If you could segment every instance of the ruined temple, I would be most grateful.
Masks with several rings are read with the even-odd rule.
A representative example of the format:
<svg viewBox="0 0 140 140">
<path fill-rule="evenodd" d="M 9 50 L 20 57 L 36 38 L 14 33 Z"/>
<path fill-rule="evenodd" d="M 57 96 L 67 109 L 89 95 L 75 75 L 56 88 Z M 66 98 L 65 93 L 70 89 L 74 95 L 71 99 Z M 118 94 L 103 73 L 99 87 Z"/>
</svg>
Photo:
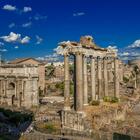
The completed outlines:
<svg viewBox="0 0 140 140">
<path fill-rule="evenodd" d="M 117 57 L 117 51 L 113 49 L 109 48 L 103 48 L 96 45 L 91 36 L 85 36 L 81 37 L 80 42 L 70 41 L 66 41 L 59 43 L 59 45 L 56 50 L 58 54 L 63 55 L 64 57 L 64 73 L 65 77 L 64 81 L 65 85 L 64 94 L 64 108 L 62 112 L 62 124 L 63 128 L 68 128 L 78 130 L 84 130 L 84 117 L 87 115 L 83 109 L 89 105 L 88 98 L 88 91 L 87 70 L 87 61 L 90 62 L 91 76 L 91 95 L 92 101 L 97 100 L 102 101 L 105 96 L 109 96 L 109 79 L 110 81 L 109 75 L 113 73 L 113 75 L 111 75 L 113 84 L 113 88 L 111 87 L 112 91 L 111 91 L 110 95 L 119 99 L 119 66 L 119 61 Z M 74 55 L 75 78 L 74 83 L 74 111 L 71 107 L 70 98 L 70 84 L 69 63 L 69 58 L 72 54 L 73 57 Z M 108 67 L 111 65 L 111 68 Z"/>
</svg>

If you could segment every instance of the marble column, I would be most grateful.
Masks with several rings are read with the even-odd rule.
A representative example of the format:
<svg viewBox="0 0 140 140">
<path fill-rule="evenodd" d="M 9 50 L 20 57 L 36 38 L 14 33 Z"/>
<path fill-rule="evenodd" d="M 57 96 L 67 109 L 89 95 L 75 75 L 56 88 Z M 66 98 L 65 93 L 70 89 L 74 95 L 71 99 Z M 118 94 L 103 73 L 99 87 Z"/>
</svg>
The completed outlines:
<svg viewBox="0 0 140 140">
<path fill-rule="evenodd" d="M 102 99 L 103 96 L 102 95 L 103 90 L 102 89 L 102 61 L 100 60 L 103 60 L 99 57 L 97 57 L 97 71 L 98 75 L 97 73 L 98 79 L 98 93 L 99 99 Z"/>
<path fill-rule="evenodd" d="M 95 90 L 96 86 L 95 73 L 95 58 L 93 57 L 91 57 L 91 90 L 92 96 L 92 100 L 95 100 L 96 98 L 96 88 Z"/>
<path fill-rule="evenodd" d="M 82 60 L 82 54 L 79 52 L 77 52 L 76 55 L 76 108 L 75 106 L 76 110 L 76 111 L 81 112 L 82 112 L 83 106 L 83 77 L 82 73 L 83 71 L 82 62 L 83 58 Z"/>
<path fill-rule="evenodd" d="M 107 59 L 108 58 L 104 57 L 103 62 L 103 69 L 104 83 L 104 96 L 108 96 L 108 78 L 107 65 Z"/>
<path fill-rule="evenodd" d="M 5 78 L 4 83 L 4 95 L 7 96 L 7 80 Z"/>
<path fill-rule="evenodd" d="M 83 59 L 83 96 L 84 94 L 83 98 L 85 99 L 83 99 L 84 103 L 84 105 L 88 105 L 88 87 L 87 74 L 87 56 L 84 56 Z"/>
<path fill-rule="evenodd" d="M 114 93 L 115 95 L 114 96 L 118 98 L 119 98 L 119 79 L 118 66 L 119 65 L 118 58 L 114 58 Z"/>
<path fill-rule="evenodd" d="M 69 68 L 69 57 L 66 53 L 64 56 L 64 85 L 65 83 L 64 90 L 64 110 L 70 110 L 70 83 Z"/>
</svg>

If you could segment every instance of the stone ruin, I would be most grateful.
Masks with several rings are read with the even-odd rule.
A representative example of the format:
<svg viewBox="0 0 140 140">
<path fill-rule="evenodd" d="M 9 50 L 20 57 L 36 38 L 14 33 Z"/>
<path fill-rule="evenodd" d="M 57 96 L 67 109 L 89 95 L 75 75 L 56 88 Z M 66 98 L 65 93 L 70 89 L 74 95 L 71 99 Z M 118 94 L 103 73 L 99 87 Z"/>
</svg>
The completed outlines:
<svg viewBox="0 0 140 140">
<path fill-rule="evenodd" d="M 114 78 L 113 77 L 114 83 L 114 91 L 111 96 L 113 96 L 119 98 L 119 79 L 118 64 L 117 51 L 113 49 L 107 48 L 109 49 L 99 47 L 93 42 L 93 38 L 90 36 L 85 36 L 81 37 L 80 42 L 66 41 L 59 43 L 59 45 L 56 50 L 58 55 L 59 54 L 63 56 L 64 56 L 64 76 L 65 74 L 64 82 L 65 86 L 64 91 L 64 108 L 62 112 L 62 127 L 64 128 L 68 128 L 80 131 L 84 130 L 84 118 L 87 114 L 85 112 L 83 107 L 88 106 L 88 91 L 87 70 L 87 59 L 90 59 L 91 69 L 91 96 L 92 100 L 98 100 L 102 101 L 104 97 L 104 96 L 108 96 L 109 94 L 108 76 L 110 71 L 108 71 L 108 61 L 112 60 L 111 61 L 113 66 Z M 69 58 L 72 54 L 73 57 L 74 55 L 75 78 L 74 83 L 74 110 L 71 109 L 70 100 L 70 84 L 69 63 Z M 95 62 L 97 65 L 97 73 L 96 75 L 95 68 Z"/>
</svg>

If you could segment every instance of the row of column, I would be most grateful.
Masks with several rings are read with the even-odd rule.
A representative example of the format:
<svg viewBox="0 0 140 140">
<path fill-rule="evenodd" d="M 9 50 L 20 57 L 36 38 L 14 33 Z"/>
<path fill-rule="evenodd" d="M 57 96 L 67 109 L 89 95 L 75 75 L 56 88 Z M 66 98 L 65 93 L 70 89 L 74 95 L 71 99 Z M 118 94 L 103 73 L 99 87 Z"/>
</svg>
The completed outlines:
<svg viewBox="0 0 140 140">
<path fill-rule="evenodd" d="M 84 105 L 88 105 L 88 90 L 87 71 L 87 57 L 85 56 L 82 55 L 84 54 L 80 53 L 80 52 L 75 54 L 75 64 L 74 62 L 76 68 L 75 73 L 75 87 L 76 91 L 75 100 L 75 110 L 78 111 L 82 111 L 83 107 L 83 103 Z M 97 77 L 98 87 L 97 91 L 98 93 L 96 96 L 96 81 L 95 62 L 95 58 L 93 57 L 91 57 L 91 92 L 92 100 L 100 100 L 104 97 L 102 96 L 108 96 L 108 85 L 107 66 L 107 59 L 105 56 L 103 59 L 103 79 L 102 76 L 102 59 L 98 57 L 97 58 Z M 69 67 L 69 55 L 64 55 L 64 62 L 65 80 L 64 99 L 64 109 L 70 109 L 70 86 Z M 114 96 L 118 97 L 119 99 L 119 85 L 118 68 L 118 59 L 116 58 L 114 58 Z"/>
</svg>

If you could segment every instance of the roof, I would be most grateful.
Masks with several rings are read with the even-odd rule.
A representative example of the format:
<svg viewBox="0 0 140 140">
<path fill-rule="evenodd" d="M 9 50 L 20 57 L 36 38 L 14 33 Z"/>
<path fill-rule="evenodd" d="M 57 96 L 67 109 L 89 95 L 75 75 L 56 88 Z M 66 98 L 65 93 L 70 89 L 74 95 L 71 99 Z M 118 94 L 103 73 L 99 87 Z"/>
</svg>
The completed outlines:
<svg viewBox="0 0 140 140">
<path fill-rule="evenodd" d="M 40 65 L 41 63 L 41 62 L 33 58 L 29 58 L 31 57 L 27 58 L 21 58 L 13 60 L 8 63 L 13 64 L 19 64 L 23 62 L 31 59 L 39 63 Z"/>
</svg>

